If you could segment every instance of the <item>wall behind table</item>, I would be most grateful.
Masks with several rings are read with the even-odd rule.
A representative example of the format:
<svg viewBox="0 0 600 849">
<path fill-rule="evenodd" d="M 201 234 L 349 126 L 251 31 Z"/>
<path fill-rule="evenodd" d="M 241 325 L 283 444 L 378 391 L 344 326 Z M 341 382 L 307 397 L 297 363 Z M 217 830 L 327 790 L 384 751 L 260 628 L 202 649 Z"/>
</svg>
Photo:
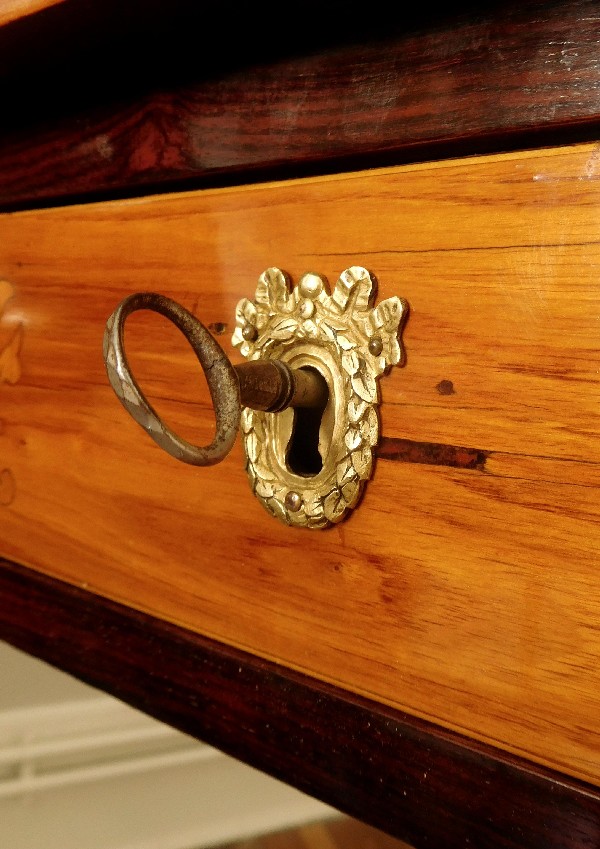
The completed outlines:
<svg viewBox="0 0 600 849">
<path fill-rule="evenodd" d="M 153 719 L 6 644 L 0 642 L 0 845 L 16 849 L 189 849 L 245 838 L 337 815 L 334 810 L 265 775 Z"/>
</svg>

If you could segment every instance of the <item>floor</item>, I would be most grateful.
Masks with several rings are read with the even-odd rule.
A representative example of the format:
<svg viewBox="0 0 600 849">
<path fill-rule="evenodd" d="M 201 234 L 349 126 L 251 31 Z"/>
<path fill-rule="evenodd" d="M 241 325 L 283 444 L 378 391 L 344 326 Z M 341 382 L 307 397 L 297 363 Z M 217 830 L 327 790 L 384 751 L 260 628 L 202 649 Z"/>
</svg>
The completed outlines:
<svg viewBox="0 0 600 849">
<path fill-rule="evenodd" d="M 218 849 L 410 849 L 408 845 L 377 830 L 350 818 L 341 817 L 325 821 L 229 844 Z"/>
</svg>

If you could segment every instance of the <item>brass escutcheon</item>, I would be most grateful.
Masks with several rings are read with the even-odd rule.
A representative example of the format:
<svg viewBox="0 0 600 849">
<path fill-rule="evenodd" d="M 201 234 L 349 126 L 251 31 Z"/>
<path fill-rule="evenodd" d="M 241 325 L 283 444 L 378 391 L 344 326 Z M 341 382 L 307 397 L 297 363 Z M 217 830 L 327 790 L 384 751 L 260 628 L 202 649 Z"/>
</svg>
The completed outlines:
<svg viewBox="0 0 600 849">
<path fill-rule="evenodd" d="M 325 380 L 329 394 L 323 406 L 305 411 L 291 408 L 277 414 L 244 407 L 241 418 L 247 473 L 253 492 L 269 512 L 288 525 L 320 529 L 341 521 L 358 502 L 373 469 L 373 449 L 379 438 L 379 378 L 392 366 L 404 362 L 400 333 L 409 308 L 402 298 L 390 297 L 375 307 L 376 279 L 367 269 L 355 265 L 343 271 L 330 294 L 325 277 L 312 273 L 304 274 L 294 288 L 288 275 L 276 267 L 267 269 L 259 278 L 254 300 L 242 299 L 236 308 L 236 328 L 231 341 L 248 360 L 278 359 L 294 370 L 316 370 Z"/>
<path fill-rule="evenodd" d="M 228 456 L 241 425 L 248 477 L 254 494 L 270 513 L 292 527 L 323 528 L 342 520 L 357 503 L 373 469 L 373 449 L 379 438 L 379 378 L 392 366 L 403 362 L 400 332 L 409 307 L 401 297 L 388 298 L 375 307 L 376 280 L 365 268 L 354 266 L 343 271 L 330 294 L 324 276 L 305 273 L 294 288 L 288 275 L 277 268 L 269 268 L 259 276 L 254 300 L 244 299 L 238 303 L 233 343 L 248 361 L 234 366 L 209 330 L 180 304 L 158 293 L 140 292 L 127 296 L 109 317 L 104 333 L 104 359 L 110 384 L 126 410 L 162 449 L 181 461 L 193 465 L 213 465 Z M 150 403 L 130 369 L 124 345 L 124 326 L 128 315 L 139 310 L 154 310 L 175 324 L 190 343 L 207 378 L 216 417 L 216 436 L 209 446 L 199 446 L 185 440 L 168 427 Z"/>
</svg>

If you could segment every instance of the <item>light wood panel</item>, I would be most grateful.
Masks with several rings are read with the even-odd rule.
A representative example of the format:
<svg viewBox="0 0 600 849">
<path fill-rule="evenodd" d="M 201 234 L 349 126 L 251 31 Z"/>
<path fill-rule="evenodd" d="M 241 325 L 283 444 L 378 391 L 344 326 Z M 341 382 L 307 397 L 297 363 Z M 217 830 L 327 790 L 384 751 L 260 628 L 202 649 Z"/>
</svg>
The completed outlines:
<svg viewBox="0 0 600 849">
<path fill-rule="evenodd" d="M 600 642 L 598 450 L 600 286 L 598 147 L 586 146 L 366 172 L 319 179 L 8 215 L 0 218 L 0 278 L 5 281 L 0 351 L 5 363 L 0 391 L 0 498 L 3 533 L 0 554 L 228 643 L 600 784 Z M 297 277 L 308 269 L 334 277 L 351 264 L 364 264 L 380 278 L 380 298 L 399 293 L 411 304 L 405 335 L 407 364 L 382 380 L 383 452 L 360 507 L 348 521 L 326 532 L 293 531 L 276 523 L 250 495 L 239 445 L 221 466 L 200 471 L 183 466 L 161 452 L 123 412 L 107 383 L 101 353 L 104 322 L 118 301 L 133 290 L 151 288 L 176 298 L 211 326 L 228 325 L 221 339 L 235 361 L 229 342 L 236 300 L 252 294 L 259 273 L 274 264 Z M 174 425 L 201 440 L 210 434 L 205 390 L 181 339 L 156 316 L 133 316 L 127 342 L 149 392 Z"/>
</svg>

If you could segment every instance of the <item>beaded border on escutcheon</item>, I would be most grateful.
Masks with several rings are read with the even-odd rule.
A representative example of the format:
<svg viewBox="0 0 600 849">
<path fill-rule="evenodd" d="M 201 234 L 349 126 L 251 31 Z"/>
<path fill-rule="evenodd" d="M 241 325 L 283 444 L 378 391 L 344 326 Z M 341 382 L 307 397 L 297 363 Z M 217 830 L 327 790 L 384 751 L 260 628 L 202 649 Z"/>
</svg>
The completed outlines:
<svg viewBox="0 0 600 849">
<path fill-rule="evenodd" d="M 313 273 L 304 274 L 294 288 L 287 273 L 275 267 L 268 268 L 259 277 L 254 300 L 242 299 L 236 307 L 236 327 L 231 341 L 247 359 L 277 358 L 292 362 L 296 351 L 305 352 L 301 365 L 313 365 L 326 376 L 335 413 L 334 430 L 321 471 L 313 476 L 296 475 L 286 466 L 285 451 L 277 447 L 277 413 L 267 413 L 247 408 L 242 411 L 241 426 L 247 461 L 246 469 L 253 492 L 269 512 L 288 525 L 313 528 L 323 528 L 341 521 L 358 502 L 365 483 L 373 473 L 373 448 L 379 440 L 379 419 L 377 409 L 379 399 L 378 378 L 393 365 L 402 364 L 404 358 L 400 333 L 409 308 L 405 300 L 392 296 L 374 307 L 377 285 L 374 275 L 359 265 L 343 270 L 330 295 L 325 277 Z M 333 364 L 324 369 L 322 363 Z"/>
</svg>

